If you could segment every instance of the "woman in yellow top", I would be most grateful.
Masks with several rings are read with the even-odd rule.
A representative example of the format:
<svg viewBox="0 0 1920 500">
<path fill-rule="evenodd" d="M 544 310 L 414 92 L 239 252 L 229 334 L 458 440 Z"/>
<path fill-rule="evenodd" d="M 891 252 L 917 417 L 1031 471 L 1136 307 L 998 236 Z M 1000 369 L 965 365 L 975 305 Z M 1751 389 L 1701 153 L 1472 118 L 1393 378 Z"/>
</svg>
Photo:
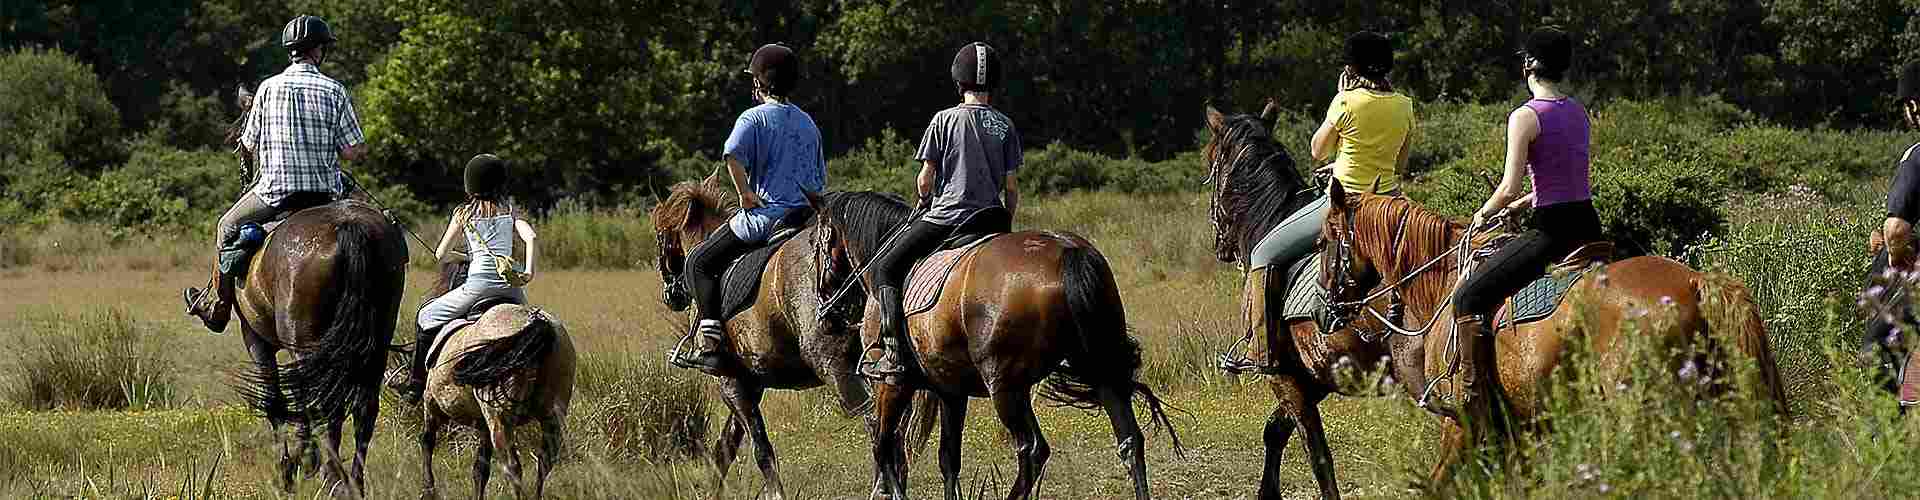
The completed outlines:
<svg viewBox="0 0 1920 500">
<path fill-rule="evenodd" d="M 1345 41 L 1345 63 L 1338 84 L 1338 91 L 1310 144 L 1315 162 L 1325 162 L 1330 155 L 1333 161 L 1315 172 L 1330 173 L 1348 191 L 1391 195 L 1399 193 L 1400 183 L 1406 170 L 1414 120 L 1411 98 L 1394 91 L 1387 76 L 1393 65 L 1393 49 L 1389 40 L 1377 32 L 1358 32 Z M 1292 264 L 1312 251 L 1328 213 L 1329 199 L 1324 195 L 1290 215 L 1256 245 L 1250 255 L 1249 269 L 1275 266 L 1275 272 L 1286 272 Z M 1261 353 L 1251 353 L 1236 361 L 1224 361 L 1221 368 L 1231 372 L 1270 371 Z M 1252 342 L 1252 349 L 1263 349 L 1267 342 Z M 1272 300 L 1285 300 L 1283 294 Z M 1285 305 L 1275 304 L 1274 311 Z"/>
</svg>

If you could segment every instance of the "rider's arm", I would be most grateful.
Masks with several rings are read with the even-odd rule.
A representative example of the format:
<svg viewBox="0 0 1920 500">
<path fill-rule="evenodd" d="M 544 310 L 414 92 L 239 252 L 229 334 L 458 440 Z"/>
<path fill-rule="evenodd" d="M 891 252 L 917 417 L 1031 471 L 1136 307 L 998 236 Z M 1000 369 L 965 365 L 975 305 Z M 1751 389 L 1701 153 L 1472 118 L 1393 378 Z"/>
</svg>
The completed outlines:
<svg viewBox="0 0 1920 500">
<path fill-rule="evenodd" d="M 456 210 L 455 214 L 450 218 L 445 233 L 435 251 L 436 259 L 442 262 L 447 262 L 450 253 L 457 254 L 459 253 L 451 251 L 452 242 L 464 231 L 464 223 L 467 214 L 467 210 L 464 205 L 461 209 Z"/>
<path fill-rule="evenodd" d="M 351 98 L 343 95 L 340 116 L 336 121 L 336 142 L 339 146 L 341 158 L 350 161 L 358 161 L 365 156 L 366 150 L 364 134 L 359 123 L 357 114 L 352 105 Z"/>
<path fill-rule="evenodd" d="M 1016 213 L 1019 202 L 1019 194 L 1017 180 L 1017 176 L 1011 172 L 1005 175 L 1003 191 L 1003 204 L 1010 217 Z"/>
<path fill-rule="evenodd" d="M 761 203 L 753 189 L 750 179 L 743 166 L 736 157 L 729 155 L 726 159 L 729 176 L 741 200 L 741 209 L 747 209 L 758 208 Z"/>
<path fill-rule="evenodd" d="M 516 231 L 524 244 L 525 250 L 525 267 L 524 272 L 529 275 L 534 274 L 537 246 L 535 241 L 537 238 L 537 234 L 529 223 L 522 219 L 516 219 L 515 224 Z"/>
<path fill-rule="evenodd" d="M 1528 147 L 1539 131 L 1538 117 L 1531 108 L 1521 107 L 1512 112 L 1509 117 L 1506 163 L 1502 177 L 1494 192 L 1475 215 L 1475 226 L 1480 225 L 1484 220 L 1521 196 L 1523 177 L 1529 160 L 1527 155 Z"/>
<path fill-rule="evenodd" d="M 1882 227 L 1882 233 L 1890 259 L 1890 265 L 1905 270 L 1913 257 L 1912 238 L 1912 223 L 1915 217 L 1920 215 L 1920 158 L 1914 158 L 1914 149 L 1920 149 L 1920 145 L 1915 145 L 1907 150 L 1897 167 L 1894 178 L 1889 190 L 1886 211 L 1887 218 Z"/>
<path fill-rule="evenodd" d="M 919 172 L 916 179 L 916 189 L 917 197 L 916 201 L 929 199 L 932 195 L 936 178 L 937 166 L 934 160 L 923 160 L 923 167 Z"/>
<path fill-rule="evenodd" d="M 1325 163 L 1331 160 L 1340 137 L 1335 133 L 1335 129 L 1340 121 L 1344 120 L 1346 115 L 1343 100 L 1337 95 L 1335 100 L 1330 104 L 1328 114 L 1314 134 L 1310 143 L 1310 152 L 1317 163 Z"/>
<path fill-rule="evenodd" d="M 1395 166 L 1395 173 L 1400 179 L 1404 181 L 1410 176 L 1410 152 L 1414 128 L 1410 126 L 1407 131 L 1407 135 L 1398 153 Z"/>
</svg>

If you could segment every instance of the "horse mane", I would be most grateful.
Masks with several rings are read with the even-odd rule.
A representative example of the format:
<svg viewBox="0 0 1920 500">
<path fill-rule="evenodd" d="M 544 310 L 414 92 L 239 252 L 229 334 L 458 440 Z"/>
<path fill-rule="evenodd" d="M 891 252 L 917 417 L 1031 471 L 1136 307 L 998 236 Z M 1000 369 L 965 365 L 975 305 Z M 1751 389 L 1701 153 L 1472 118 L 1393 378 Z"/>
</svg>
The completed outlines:
<svg viewBox="0 0 1920 500">
<path fill-rule="evenodd" d="M 1403 276 L 1436 257 L 1443 257 L 1436 270 L 1427 272 L 1429 277 L 1447 277 L 1458 270 L 1458 265 L 1450 255 L 1463 235 L 1465 228 L 1444 216 L 1426 209 L 1409 198 L 1399 195 L 1347 194 L 1348 208 L 1354 211 L 1354 245 L 1359 252 L 1387 256 L 1386 261 L 1374 264 L 1386 275 Z M 1412 279 L 1406 297 L 1441 297 L 1448 293 L 1453 280 L 1447 279 Z"/>
<path fill-rule="evenodd" d="M 834 229 L 857 262 L 868 262 L 876 255 L 880 247 L 896 228 L 912 214 L 912 209 L 902 197 L 893 194 L 868 191 L 831 192 L 824 195 L 826 209 L 820 213 Z"/>
<path fill-rule="evenodd" d="M 1207 181 L 1213 186 L 1213 195 L 1210 200 L 1209 219 L 1216 231 L 1215 250 L 1221 255 L 1237 254 L 1240 261 L 1250 258 L 1251 247 L 1288 216 L 1311 198 L 1297 195 L 1306 185 L 1288 151 L 1272 138 L 1268 125 L 1254 115 L 1240 114 L 1226 117 L 1223 129 L 1204 149 L 1204 158 L 1208 165 Z"/>
<path fill-rule="evenodd" d="M 656 206 L 651 215 L 657 232 L 672 231 L 685 225 L 689 211 L 685 209 L 697 202 L 703 206 L 719 210 L 724 214 L 729 216 L 737 210 L 735 203 L 729 199 L 724 190 L 695 181 L 682 181 L 671 186 L 669 194 L 665 201 Z"/>
</svg>

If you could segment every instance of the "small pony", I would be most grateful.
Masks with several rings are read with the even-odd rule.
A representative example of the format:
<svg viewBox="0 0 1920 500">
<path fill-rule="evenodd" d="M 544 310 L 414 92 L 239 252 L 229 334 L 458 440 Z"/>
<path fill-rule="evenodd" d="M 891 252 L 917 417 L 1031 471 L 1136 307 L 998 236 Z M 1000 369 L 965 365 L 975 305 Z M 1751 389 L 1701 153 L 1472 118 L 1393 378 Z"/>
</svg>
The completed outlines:
<svg viewBox="0 0 1920 500">
<path fill-rule="evenodd" d="M 437 498 L 432 455 L 442 426 L 450 422 L 487 431 L 479 443 L 474 460 L 475 498 L 484 498 L 494 451 L 505 452 L 507 460 L 504 469 L 519 498 L 523 489 L 519 458 L 512 445 L 511 430 L 520 425 L 538 421 L 543 432 L 538 473 L 534 482 L 533 498 L 542 498 L 545 482 L 561 452 L 564 426 L 575 384 L 576 352 L 563 324 L 538 307 L 506 303 L 486 307 L 483 314 L 463 326 L 459 320 L 447 327 L 435 345 L 414 347 L 429 350 L 427 385 L 422 399 L 424 423 L 419 439 L 422 455 L 423 498 Z M 431 296 L 438 296 L 464 280 L 466 265 L 457 262 L 444 264 Z M 389 377 L 405 377 L 404 368 L 390 372 Z"/>
</svg>

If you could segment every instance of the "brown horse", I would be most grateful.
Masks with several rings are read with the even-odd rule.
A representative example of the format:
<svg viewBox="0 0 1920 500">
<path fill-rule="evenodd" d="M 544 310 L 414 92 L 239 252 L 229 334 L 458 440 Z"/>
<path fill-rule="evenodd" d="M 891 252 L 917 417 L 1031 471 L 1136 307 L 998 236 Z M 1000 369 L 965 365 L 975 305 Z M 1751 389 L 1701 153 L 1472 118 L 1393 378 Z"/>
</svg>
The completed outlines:
<svg viewBox="0 0 1920 500">
<path fill-rule="evenodd" d="M 365 497 L 364 462 L 377 421 L 379 384 L 399 307 L 409 253 L 399 227 L 375 207 L 359 201 L 342 200 L 292 213 L 250 259 L 247 277 L 235 283 L 235 309 L 253 366 L 239 377 L 239 395 L 264 416 L 281 449 L 279 464 L 282 491 L 292 492 L 302 456 L 325 476 L 348 481 L 348 492 Z M 236 92 L 241 114 L 226 135 L 248 176 L 253 177 L 253 153 L 239 146 L 239 137 L 252 104 L 252 94 L 243 87 Z M 354 418 L 356 448 L 351 475 L 347 474 L 337 452 L 347 412 Z M 326 428 L 324 445 L 315 451 L 309 431 L 318 425 Z M 283 367 L 275 357 L 282 349 L 292 354 L 293 362 Z M 291 423 L 297 428 L 297 437 L 285 436 L 280 426 Z"/>
<path fill-rule="evenodd" d="M 759 497 L 767 499 L 784 498 L 775 456 L 758 404 L 767 389 L 803 390 L 831 384 L 839 398 L 843 412 L 856 413 L 870 405 L 869 389 L 853 370 L 858 358 L 857 337 L 836 321 L 819 322 L 821 302 L 819 290 L 828 286 L 815 271 L 815 247 L 809 245 L 814 229 L 809 227 L 774 253 L 763 271 L 756 304 L 728 321 L 729 350 L 739 362 L 730 376 L 718 377 L 722 396 L 731 413 L 711 454 L 716 473 L 712 498 L 722 498 L 727 472 L 745 435 L 752 433 L 757 462 L 766 481 Z M 685 311 L 692 303 L 684 281 L 686 254 L 725 224 L 735 209 L 716 175 L 701 183 L 683 182 L 672 187 L 669 196 L 652 210 L 659 251 L 656 264 L 663 280 L 665 301 L 672 311 Z M 923 443 L 931 426 L 932 401 L 922 398 L 914 443 Z"/>
<path fill-rule="evenodd" d="M 1265 459 L 1259 491 L 1259 499 L 1282 499 L 1280 472 L 1283 454 L 1295 430 L 1303 434 L 1310 465 L 1324 499 L 1340 498 L 1331 454 L 1318 405 L 1330 395 L 1372 396 L 1390 388 L 1340 382 L 1381 370 L 1386 363 L 1393 381 L 1419 381 L 1424 345 L 1416 338 L 1390 335 L 1378 339 L 1357 334 L 1355 328 L 1341 328 L 1327 334 L 1311 319 L 1284 320 L 1277 300 L 1289 293 L 1288 271 L 1263 266 L 1249 270 L 1240 298 L 1251 337 L 1277 368 L 1267 380 L 1277 402 L 1264 428 Z M 1227 115 L 1209 106 L 1205 116 L 1212 138 L 1203 151 L 1212 192 L 1209 220 L 1216 229 L 1215 250 L 1221 261 L 1246 264 L 1254 246 L 1287 217 L 1318 196 L 1299 173 L 1285 148 L 1272 139 L 1266 118 L 1245 114 Z M 1378 325 L 1370 318 L 1362 318 L 1357 326 L 1378 331 Z M 1408 395 L 1418 396 L 1415 386 L 1401 384 Z"/>
<path fill-rule="evenodd" d="M 1761 317 L 1743 286 L 1724 277 L 1702 274 L 1668 258 L 1643 256 L 1607 264 L 1576 284 L 1552 315 L 1543 320 L 1495 329 L 1496 387 L 1505 405 L 1501 409 L 1522 427 L 1533 427 L 1544 410 L 1543 389 L 1573 343 L 1584 341 L 1598 361 L 1597 373 L 1609 381 L 1625 374 L 1627 335 L 1645 336 L 1644 345 L 1665 347 L 1682 354 L 1670 360 L 1671 367 L 1700 366 L 1709 380 L 1725 380 L 1718 373 L 1729 361 L 1717 346 L 1730 346 L 1752 359 L 1757 369 L 1755 384 L 1784 416 L 1788 405 Z M 1465 388 L 1454 383 L 1453 312 L 1449 304 L 1461 267 L 1456 261 L 1468 230 L 1404 198 L 1345 193 L 1337 183 L 1329 188 L 1332 210 L 1323 229 L 1323 284 L 1329 287 L 1336 310 L 1361 311 L 1370 307 L 1348 305 L 1381 286 L 1404 300 L 1403 325 L 1428 325 L 1401 329 L 1400 334 L 1421 334 L 1425 344 L 1424 373 L 1401 382 L 1432 387 L 1437 394 L 1460 402 Z M 1488 438 L 1495 429 L 1493 415 L 1461 415 L 1439 411 L 1442 418 L 1441 456 L 1431 475 L 1436 483 L 1450 470 L 1469 438 Z M 1725 392 L 1731 384 L 1721 383 L 1708 389 Z"/>
<path fill-rule="evenodd" d="M 576 352 L 564 325 L 540 308 L 501 303 L 487 308 L 473 324 L 443 334 L 434 356 L 426 362 L 430 368 L 423 400 L 424 423 L 419 438 L 423 460 L 423 498 L 438 498 L 434 477 L 433 456 L 439 431 L 450 422 L 486 432 L 474 454 L 475 498 L 484 498 L 495 451 L 506 454 L 505 470 L 518 499 L 523 491 L 519 459 L 512 441 L 512 428 L 532 422 L 540 423 L 543 438 L 532 497 L 542 498 L 545 482 L 560 454 L 564 429 L 575 382 Z M 428 298 L 440 296 L 465 281 L 467 266 L 457 261 L 445 264 Z M 389 380 L 406 378 L 405 366 L 388 373 Z M 435 349 L 435 346 L 414 346 L 418 349 Z"/>
<path fill-rule="evenodd" d="M 378 393 L 402 293 L 408 251 L 400 230 L 382 212 L 361 202 L 348 200 L 296 212 L 278 227 L 250 262 L 247 278 L 236 284 L 236 310 L 254 368 L 242 376 L 241 395 L 268 420 L 269 428 L 281 440 L 281 488 L 291 492 L 300 457 L 294 446 L 307 446 L 307 428 L 325 426 L 321 450 L 325 455 L 325 474 L 337 479 L 350 479 L 349 491 L 365 496 L 364 462 L 378 417 Z M 356 448 L 350 477 L 337 454 L 344 421 L 349 414 L 354 418 Z M 279 429 L 286 422 L 300 426 L 300 437 L 290 441 Z M 291 352 L 293 361 L 283 367 L 275 358 L 281 349 Z"/>
<path fill-rule="evenodd" d="M 872 443 L 876 480 L 872 498 L 905 498 L 907 470 L 898 432 L 913 389 L 927 389 L 940 397 L 942 404 L 940 463 L 947 499 L 959 499 L 960 446 L 968 397 L 989 397 L 1016 447 L 1018 470 L 1007 498 L 1024 499 L 1036 494 L 1049 450 L 1032 408 L 1033 387 L 1046 380 L 1042 395 L 1062 404 L 1084 408 L 1103 407 L 1110 418 L 1122 461 L 1126 463 L 1138 499 L 1150 498 L 1141 432 L 1132 407 L 1135 394 L 1145 399 L 1153 419 L 1173 434 L 1157 396 L 1134 378 L 1141 363 L 1140 346 L 1128 332 L 1120 296 L 1105 258 L 1084 238 L 1069 233 L 1031 231 L 1001 235 L 979 245 L 957 262 L 943 282 L 943 291 L 930 311 L 907 317 L 908 332 L 922 372 L 906 386 L 874 384 L 878 420 Z M 815 238 L 828 250 L 820 264 L 829 282 L 844 282 L 877 254 L 887 237 L 909 218 L 910 208 L 898 197 L 870 192 L 831 193 L 814 205 L 819 209 Z M 876 341 L 881 310 L 877 302 L 867 301 L 862 330 L 867 345 Z"/>
</svg>

